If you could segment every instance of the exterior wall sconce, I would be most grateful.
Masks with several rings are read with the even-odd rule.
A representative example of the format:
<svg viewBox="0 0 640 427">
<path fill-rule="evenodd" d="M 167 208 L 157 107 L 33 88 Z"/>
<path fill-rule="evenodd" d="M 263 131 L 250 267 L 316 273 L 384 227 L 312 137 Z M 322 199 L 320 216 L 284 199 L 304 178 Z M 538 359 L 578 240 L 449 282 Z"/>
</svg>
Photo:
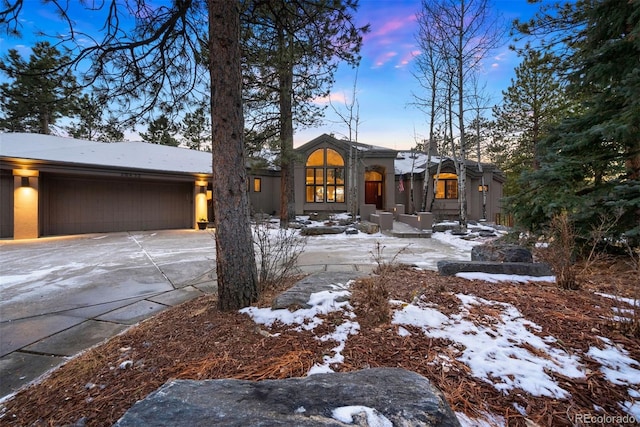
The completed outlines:
<svg viewBox="0 0 640 427">
<path fill-rule="evenodd" d="M 13 176 L 20 177 L 20 187 L 31 187 L 31 183 L 30 178 L 32 177 L 36 178 L 39 177 L 39 171 L 35 170 L 25 169 L 13 169 Z M 37 178 L 34 182 L 34 186 L 37 186 Z"/>
<path fill-rule="evenodd" d="M 481 192 L 484 190 L 486 193 L 488 190 L 488 185 L 479 185 L 478 187 L 478 191 Z"/>
</svg>

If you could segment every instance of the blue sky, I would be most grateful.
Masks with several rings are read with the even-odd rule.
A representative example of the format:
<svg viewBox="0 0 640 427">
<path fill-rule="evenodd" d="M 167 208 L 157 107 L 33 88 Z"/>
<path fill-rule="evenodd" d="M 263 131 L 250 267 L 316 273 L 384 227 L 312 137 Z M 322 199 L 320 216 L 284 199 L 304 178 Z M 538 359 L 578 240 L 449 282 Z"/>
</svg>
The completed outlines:
<svg viewBox="0 0 640 427">
<path fill-rule="evenodd" d="M 362 60 L 358 70 L 357 97 L 360 107 L 360 122 L 358 140 L 364 143 L 383 146 L 399 150 L 408 149 L 415 145 L 416 140 L 425 139 L 428 129 L 425 115 L 414 106 L 414 94 L 419 93 L 420 88 L 415 76 L 414 56 L 418 51 L 416 40 L 417 28 L 416 15 L 421 7 L 421 0 L 360 0 L 360 7 L 356 16 L 359 24 L 369 23 L 372 31 L 365 37 L 362 53 Z M 502 97 L 500 92 L 506 89 L 514 76 L 514 70 L 521 60 L 508 47 L 508 39 L 504 45 L 491 53 L 483 63 L 482 81 L 486 82 L 486 92 L 494 98 L 492 104 L 499 103 Z M 493 0 L 494 10 L 509 28 L 515 18 L 528 19 L 538 10 L 538 5 L 528 4 L 526 0 Z M 348 133 L 346 125 L 328 108 L 324 127 L 297 131 L 294 145 L 299 145 L 323 133 L 333 133 L 340 138 Z M 333 104 L 344 109 L 344 98 L 351 99 L 356 72 L 348 67 L 339 69 L 332 96 Z"/>
<path fill-rule="evenodd" d="M 360 0 L 360 6 L 356 15 L 357 25 L 371 24 L 371 32 L 364 37 L 361 63 L 357 73 L 357 98 L 360 106 L 358 136 L 360 142 L 402 150 L 412 148 L 417 140 L 424 139 L 427 134 L 426 117 L 413 105 L 415 93 L 419 93 L 420 87 L 414 75 L 415 70 L 414 57 L 419 52 L 415 38 L 417 31 L 416 15 L 421 7 L 421 0 Z M 508 47 L 508 39 L 504 45 L 489 54 L 483 65 L 481 82 L 486 82 L 486 92 L 493 97 L 492 104 L 500 102 L 502 90 L 506 89 L 520 60 Z M 8 38 L 0 33 L 0 54 L 4 55 L 11 48 L 16 48 L 27 56 L 34 39 L 31 33 L 34 29 L 49 30 L 56 17 L 42 9 L 40 0 L 26 0 L 23 12 L 23 39 Z M 525 0 L 493 0 L 494 10 L 507 28 L 515 18 L 526 19 L 538 10 L 538 5 L 531 5 Z M 298 146 L 324 133 L 333 133 L 340 138 L 348 133 L 346 126 L 328 107 L 324 124 L 316 128 L 296 130 L 294 145 Z M 339 68 L 331 97 L 334 105 L 340 110 L 344 110 L 344 98 L 351 99 L 357 71 L 345 66 Z M 98 31 L 90 16 L 83 16 L 81 21 L 75 23 L 89 32 Z M 129 140 L 136 137 L 128 135 Z"/>
</svg>

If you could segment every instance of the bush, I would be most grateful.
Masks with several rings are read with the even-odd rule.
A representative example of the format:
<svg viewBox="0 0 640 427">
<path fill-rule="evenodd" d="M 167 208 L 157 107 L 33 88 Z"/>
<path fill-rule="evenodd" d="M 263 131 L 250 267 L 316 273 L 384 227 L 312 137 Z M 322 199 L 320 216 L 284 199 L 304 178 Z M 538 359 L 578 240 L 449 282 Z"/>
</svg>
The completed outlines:
<svg viewBox="0 0 640 427">
<path fill-rule="evenodd" d="M 543 246 L 536 248 L 535 255 L 539 258 L 550 265 L 556 277 L 556 281 L 559 287 L 563 289 L 575 290 L 580 288 L 577 279 L 577 268 L 575 264 L 575 257 L 576 237 L 573 225 L 570 220 L 567 213 L 564 212 L 553 217 L 547 233 L 546 241 Z"/>
<path fill-rule="evenodd" d="M 253 230 L 253 238 L 256 251 L 258 269 L 259 289 L 260 292 L 275 286 L 281 281 L 287 277 L 293 274 L 299 255 L 303 252 L 307 241 L 305 237 L 300 236 L 297 230 L 291 229 L 283 229 L 279 227 L 273 226 L 266 220 L 257 221 Z"/>
</svg>

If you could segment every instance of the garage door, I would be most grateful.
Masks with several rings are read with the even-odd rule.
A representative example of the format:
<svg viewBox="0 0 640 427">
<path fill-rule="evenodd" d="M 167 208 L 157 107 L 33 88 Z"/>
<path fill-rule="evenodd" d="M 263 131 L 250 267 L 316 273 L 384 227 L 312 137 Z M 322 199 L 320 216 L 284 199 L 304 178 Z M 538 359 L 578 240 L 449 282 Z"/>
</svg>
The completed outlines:
<svg viewBox="0 0 640 427">
<path fill-rule="evenodd" d="M 42 235 L 57 235 L 102 232 L 191 228 L 193 224 L 193 183 L 149 181 L 138 179 L 92 179 L 41 175 L 41 213 Z"/>
<path fill-rule="evenodd" d="M 14 202 L 13 204 L 14 192 L 14 178 L 10 172 L 2 171 L 0 174 L 0 238 L 9 238 L 13 237 L 13 228 L 14 226 L 13 221 L 14 217 L 13 212 Z"/>
</svg>

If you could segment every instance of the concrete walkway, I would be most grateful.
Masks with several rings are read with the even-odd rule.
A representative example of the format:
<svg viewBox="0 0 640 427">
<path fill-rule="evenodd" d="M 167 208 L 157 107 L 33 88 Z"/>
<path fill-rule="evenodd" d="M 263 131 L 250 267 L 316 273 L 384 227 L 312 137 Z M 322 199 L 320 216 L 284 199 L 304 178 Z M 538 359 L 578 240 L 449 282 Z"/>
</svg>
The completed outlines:
<svg viewBox="0 0 640 427">
<path fill-rule="evenodd" d="M 170 307 L 204 294 L 216 292 L 214 236 L 211 231 L 174 230 L 170 231 L 99 234 L 20 241 L 0 241 L 0 398 L 13 392 L 74 355 L 123 331 L 132 325 Z M 321 271 L 369 274 L 375 266 L 374 248 L 384 242 L 385 257 L 391 258 L 411 247 L 398 261 L 414 263 L 416 259 L 425 260 L 427 268 L 434 268 L 437 261 L 444 258 L 464 259 L 465 255 L 432 239 L 401 239 L 360 235 L 343 238 L 314 237 L 299 258 L 298 270 L 307 274 Z"/>
</svg>

